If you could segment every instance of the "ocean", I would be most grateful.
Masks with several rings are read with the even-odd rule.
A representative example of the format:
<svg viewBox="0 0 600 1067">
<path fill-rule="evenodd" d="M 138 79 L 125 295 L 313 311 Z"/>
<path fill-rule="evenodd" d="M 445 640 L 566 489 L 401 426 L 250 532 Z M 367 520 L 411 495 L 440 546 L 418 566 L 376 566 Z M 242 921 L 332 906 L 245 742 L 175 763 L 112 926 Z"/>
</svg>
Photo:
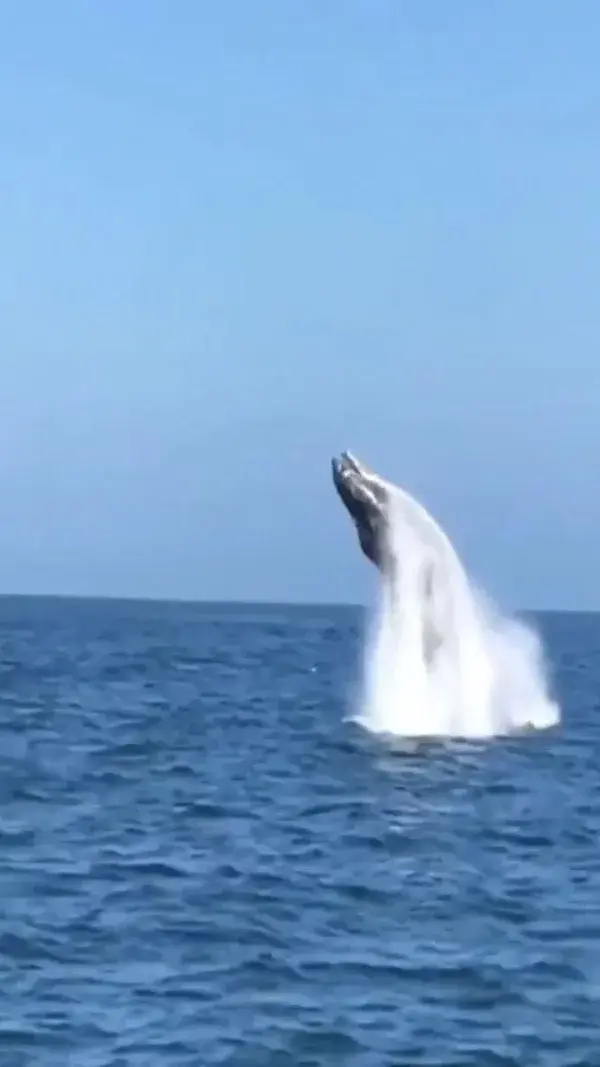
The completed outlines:
<svg viewBox="0 0 600 1067">
<path fill-rule="evenodd" d="M 348 721 L 362 656 L 364 614 L 352 608 L 208 605 L 4 598 L 0 600 L 0 1067 L 412 1067 L 595 1067 L 600 1061 L 600 616 L 555 613 L 537 616 L 563 718 L 559 727 L 509 739 L 393 744 Z"/>
</svg>

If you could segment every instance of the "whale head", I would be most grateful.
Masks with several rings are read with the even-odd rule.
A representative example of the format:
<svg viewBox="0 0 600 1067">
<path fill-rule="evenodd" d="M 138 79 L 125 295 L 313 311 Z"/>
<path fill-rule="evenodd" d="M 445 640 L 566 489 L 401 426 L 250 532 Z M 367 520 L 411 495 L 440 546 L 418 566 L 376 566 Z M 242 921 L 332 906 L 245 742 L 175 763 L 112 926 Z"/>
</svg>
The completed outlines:
<svg viewBox="0 0 600 1067">
<path fill-rule="evenodd" d="M 332 459 L 332 468 L 334 484 L 339 496 L 355 524 L 360 545 L 366 557 L 382 571 L 388 570 L 391 560 L 389 537 L 389 516 L 391 495 L 395 488 L 346 450 L 340 457 Z"/>
</svg>

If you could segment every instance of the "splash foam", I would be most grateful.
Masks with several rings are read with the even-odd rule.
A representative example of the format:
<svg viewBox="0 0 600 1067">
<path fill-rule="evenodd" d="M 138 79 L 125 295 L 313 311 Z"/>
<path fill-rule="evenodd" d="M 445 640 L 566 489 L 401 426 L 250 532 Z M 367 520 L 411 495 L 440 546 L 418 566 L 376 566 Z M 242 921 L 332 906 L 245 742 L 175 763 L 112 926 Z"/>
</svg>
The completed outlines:
<svg viewBox="0 0 600 1067">
<path fill-rule="evenodd" d="M 389 516 L 390 544 L 396 565 L 392 574 L 382 576 L 379 607 L 367 646 L 362 707 L 358 720 L 371 731 L 398 736 L 484 738 L 555 725 L 560 719 L 560 709 L 549 697 L 540 642 L 536 633 L 522 622 L 502 616 L 470 581 L 448 538 L 424 509 L 408 495 L 398 489 Z"/>
</svg>

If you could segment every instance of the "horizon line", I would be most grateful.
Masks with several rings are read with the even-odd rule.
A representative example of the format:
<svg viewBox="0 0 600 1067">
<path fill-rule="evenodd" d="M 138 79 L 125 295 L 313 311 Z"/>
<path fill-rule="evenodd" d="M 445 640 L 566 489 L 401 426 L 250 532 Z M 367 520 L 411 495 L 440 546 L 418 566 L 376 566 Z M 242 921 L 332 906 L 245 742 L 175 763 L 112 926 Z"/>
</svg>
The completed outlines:
<svg viewBox="0 0 600 1067">
<path fill-rule="evenodd" d="M 369 604 L 353 601 L 331 601 L 251 599 L 224 597 L 218 599 L 187 596 L 163 596 L 122 594 L 84 593 L 64 593 L 50 592 L 44 593 L 0 592 L 0 602 L 10 600 L 87 601 L 128 604 L 144 604 L 215 607 L 219 606 L 232 607 L 294 608 L 339 609 L 369 611 Z M 505 609 L 508 614 L 553 614 L 594 615 L 600 613 L 600 607 L 594 608 L 558 607 L 524 607 Z"/>
</svg>

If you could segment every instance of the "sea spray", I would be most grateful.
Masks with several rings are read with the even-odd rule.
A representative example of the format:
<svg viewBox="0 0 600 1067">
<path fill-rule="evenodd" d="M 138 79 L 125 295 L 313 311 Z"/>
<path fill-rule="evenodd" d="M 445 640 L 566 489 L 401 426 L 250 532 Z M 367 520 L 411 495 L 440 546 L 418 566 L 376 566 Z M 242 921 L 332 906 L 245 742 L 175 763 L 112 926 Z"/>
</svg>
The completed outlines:
<svg viewBox="0 0 600 1067">
<path fill-rule="evenodd" d="M 359 719 L 370 730 L 395 736 L 484 738 L 532 729 L 545 729 L 559 722 L 560 712 L 548 694 L 542 651 L 537 634 L 522 622 L 503 616 L 469 579 L 449 540 L 425 510 L 400 490 L 390 508 L 389 531 L 391 554 L 396 563 L 392 572 L 380 576 L 379 603 L 366 649 L 362 703 Z"/>
</svg>

